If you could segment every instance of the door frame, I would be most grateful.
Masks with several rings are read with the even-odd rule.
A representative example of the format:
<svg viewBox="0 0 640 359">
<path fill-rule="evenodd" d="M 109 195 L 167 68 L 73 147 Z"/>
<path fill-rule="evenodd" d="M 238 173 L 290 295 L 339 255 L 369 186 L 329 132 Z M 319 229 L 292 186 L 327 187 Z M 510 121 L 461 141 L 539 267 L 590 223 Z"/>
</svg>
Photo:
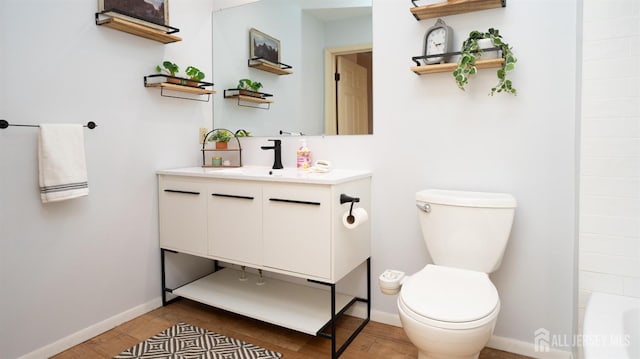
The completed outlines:
<svg viewBox="0 0 640 359">
<path fill-rule="evenodd" d="M 336 47 L 326 48 L 324 52 L 324 79 L 325 107 L 324 112 L 325 116 L 324 129 L 324 135 L 337 135 L 336 120 L 336 97 L 335 74 L 337 70 L 336 67 L 336 56 L 367 52 L 371 52 L 373 48 L 372 43 L 367 44 L 351 45 Z"/>
</svg>

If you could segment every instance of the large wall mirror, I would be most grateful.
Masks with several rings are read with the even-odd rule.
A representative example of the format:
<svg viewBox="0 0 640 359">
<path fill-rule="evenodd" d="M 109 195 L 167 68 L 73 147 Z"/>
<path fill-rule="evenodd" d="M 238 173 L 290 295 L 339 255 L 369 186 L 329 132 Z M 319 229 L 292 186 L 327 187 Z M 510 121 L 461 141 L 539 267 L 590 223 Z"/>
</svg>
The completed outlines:
<svg viewBox="0 0 640 359">
<path fill-rule="evenodd" d="M 372 84 L 372 41 L 371 0 L 226 0 L 225 8 L 213 12 L 213 79 L 217 92 L 213 97 L 214 126 L 232 130 L 245 129 L 255 136 L 274 136 L 282 133 L 301 133 L 305 135 L 338 135 L 371 134 L 373 127 Z M 250 55 L 250 31 L 252 27 L 280 42 L 280 62 L 292 67 L 292 74 L 278 75 L 248 66 Z M 236 88 L 240 79 L 249 79 L 262 83 L 261 92 L 271 94 L 273 103 L 256 107 L 252 104 L 224 97 L 224 90 Z M 338 81 L 334 73 L 340 73 Z"/>
</svg>

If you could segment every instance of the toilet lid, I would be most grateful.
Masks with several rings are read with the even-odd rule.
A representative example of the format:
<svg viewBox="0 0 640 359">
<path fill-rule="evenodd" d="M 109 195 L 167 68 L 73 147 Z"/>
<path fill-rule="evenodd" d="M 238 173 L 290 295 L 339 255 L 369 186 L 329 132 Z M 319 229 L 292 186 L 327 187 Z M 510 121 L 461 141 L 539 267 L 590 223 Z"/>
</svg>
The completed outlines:
<svg viewBox="0 0 640 359">
<path fill-rule="evenodd" d="M 489 279 L 486 273 L 433 265 L 427 265 L 424 269 L 408 278 L 402 286 L 400 296 L 405 305 L 415 313 L 424 317 L 439 321 L 458 323 L 474 321 L 485 317 L 493 312 L 500 302 L 496 288 Z"/>
</svg>

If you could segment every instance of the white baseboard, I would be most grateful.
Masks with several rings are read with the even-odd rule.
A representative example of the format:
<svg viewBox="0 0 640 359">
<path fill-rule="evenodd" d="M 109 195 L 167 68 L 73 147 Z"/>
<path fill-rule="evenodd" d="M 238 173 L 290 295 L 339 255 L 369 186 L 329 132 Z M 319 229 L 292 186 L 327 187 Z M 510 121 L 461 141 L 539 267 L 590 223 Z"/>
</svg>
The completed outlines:
<svg viewBox="0 0 640 359">
<path fill-rule="evenodd" d="M 568 351 L 564 351 L 555 349 L 551 349 L 546 352 L 536 351 L 533 343 L 525 342 L 510 338 L 502 337 L 493 335 L 487 346 L 491 348 L 504 351 L 539 359 L 572 359 L 572 353 Z"/>
<path fill-rule="evenodd" d="M 398 327 L 402 327 L 398 314 L 393 314 L 380 311 L 372 310 L 369 320 Z M 346 311 L 346 315 L 349 315 L 360 318 L 366 318 L 366 309 L 367 311 L 366 303 L 358 302 Z"/>
<path fill-rule="evenodd" d="M 161 297 L 157 298 L 97 323 L 52 343 L 27 354 L 18 359 L 36 359 L 47 358 L 59 353 L 85 341 L 92 338 L 121 324 L 153 310 L 161 306 L 162 302 Z"/>
<path fill-rule="evenodd" d="M 398 327 L 402 327 L 399 315 L 396 313 L 390 313 L 379 311 L 373 310 L 371 314 L 371 320 L 381 323 Z"/>
</svg>

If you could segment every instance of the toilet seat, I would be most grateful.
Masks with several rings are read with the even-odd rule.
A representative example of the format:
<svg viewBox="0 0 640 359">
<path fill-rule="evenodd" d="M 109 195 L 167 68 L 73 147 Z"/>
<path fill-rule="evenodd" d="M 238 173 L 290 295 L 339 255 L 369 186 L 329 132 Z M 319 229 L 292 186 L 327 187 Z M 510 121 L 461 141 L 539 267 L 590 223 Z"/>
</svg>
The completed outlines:
<svg viewBox="0 0 640 359">
<path fill-rule="evenodd" d="M 468 329 L 481 326 L 495 319 L 499 311 L 500 304 L 496 288 L 485 273 L 455 268 L 433 265 L 427 265 L 424 269 L 408 278 L 403 285 L 398 300 L 399 306 L 407 315 L 424 324 L 446 329 Z"/>
</svg>

